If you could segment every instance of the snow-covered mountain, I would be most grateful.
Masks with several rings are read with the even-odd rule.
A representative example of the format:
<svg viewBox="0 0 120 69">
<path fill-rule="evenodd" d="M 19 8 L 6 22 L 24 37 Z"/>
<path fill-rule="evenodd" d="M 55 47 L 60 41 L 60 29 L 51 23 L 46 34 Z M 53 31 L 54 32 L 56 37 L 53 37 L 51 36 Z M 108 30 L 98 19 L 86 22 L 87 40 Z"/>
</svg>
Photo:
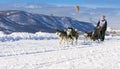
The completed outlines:
<svg viewBox="0 0 120 69">
<path fill-rule="evenodd" d="M 102 15 L 105 15 L 108 22 L 108 26 L 114 29 L 120 29 L 119 24 L 120 26 L 119 22 L 120 14 L 120 8 L 108 7 L 101 7 L 95 6 L 93 7 L 89 6 L 85 6 L 79 5 L 80 9 L 80 12 L 78 13 L 75 12 L 75 6 L 77 5 L 69 5 L 63 4 L 65 5 L 51 4 L 46 4 L 36 3 L 38 4 L 34 3 L 14 3 L 12 4 L 0 4 L 0 10 L 20 10 L 27 11 L 27 12 L 40 14 L 51 15 L 51 14 L 55 16 L 65 16 L 74 18 L 80 21 L 83 21 L 92 23 L 96 25 L 96 24 Z"/>
<path fill-rule="evenodd" d="M 63 16 L 59 17 L 60 16 L 47 15 L 37 14 L 29 13 L 24 11 L 14 10 L 11 10 L 7 11 L 0 11 L 0 31 L 3 31 L 5 33 L 20 32 L 25 32 L 34 33 L 39 31 L 44 32 L 48 32 L 53 33 L 57 30 L 55 29 L 60 29 L 62 30 L 70 26 L 72 26 L 74 28 L 78 29 L 80 31 L 91 31 L 95 28 L 94 27 L 91 23 L 83 22 L 76 20 L 72 18 Z"/>
</svg>

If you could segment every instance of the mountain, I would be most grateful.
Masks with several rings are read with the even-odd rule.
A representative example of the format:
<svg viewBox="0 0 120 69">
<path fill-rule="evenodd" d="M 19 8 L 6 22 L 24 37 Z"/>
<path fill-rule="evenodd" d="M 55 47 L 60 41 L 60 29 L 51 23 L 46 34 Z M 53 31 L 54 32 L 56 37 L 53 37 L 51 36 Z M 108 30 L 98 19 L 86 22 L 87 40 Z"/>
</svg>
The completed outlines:
<svg viewBox="0 0 120 69">
<path fill-rule="evenodd" d="M 65 16 L 74 18 L 80 21 L 93 23 L 95 26 L 96 24 L 103 14 L 104 15 L 105 15 L 108 22 L 108 27 L 111 27 L 113 29 L 120 29 L 119 25 L 120 25 L 119 21 L 120 15 L 120 8 L 109 7 L 105 7 L 91 6 L 93 7 L 89 6 L 85 6 L 79 5 L 80 9 L 79 13 L 76 13 L 75 10 L 75 6 L 77 5 L 68 5 L 64 4 L 64 5 L 53 4 L 49 4 L 33 3 L 14 3 L 10 4 L 0 4 L 0 10 L 21 10 L 26 11 L 30 13 L 50 15 L 59 16 Z"/>
<path fill-rule="evenodd" d="M 76 20 L 72 18 L 63 16 L 63 17 L 56 16 L 50 15 L 37 14 L 29 13 L 24 11 L 14 10 L 10 10 L 8 11 L 0 11 L 0 31 L 3 31 L 5 33 L 20 32 L 25 32 L 34 33 L 39 31 L 44 32 L 54 33 L 56 30 L 57 29 L 61 29 L 61 30 L 65 29 L 70 26 L 74 28 L 79 30 L 80 31 L 92 31 L 94 28 L 94 26 L 90 23 L 79 21 Z"/>
</svg>

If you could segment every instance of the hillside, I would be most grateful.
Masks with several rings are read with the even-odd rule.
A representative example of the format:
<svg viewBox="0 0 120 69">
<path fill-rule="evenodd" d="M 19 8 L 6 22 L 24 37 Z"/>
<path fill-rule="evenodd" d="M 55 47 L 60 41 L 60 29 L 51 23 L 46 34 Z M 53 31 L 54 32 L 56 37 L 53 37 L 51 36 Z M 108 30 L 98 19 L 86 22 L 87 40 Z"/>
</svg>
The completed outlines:
<svg viewBox="0 0 120 69">
<path fill-rule="evenodd" d="M 57 30 L 55 29 L 60 29 L 62 30 L 70 26 L 71 26 L 79 30 L 80 31 L 92 31 L 94 28 L 94 26 L 90 23 L 79 21 L 76 20 L 72 18 L 63 16 L 64 17 L 60 16 L 62 17 L 57 16 L 49 15 L 51 16 L 47 15 L 37 14 L 29 13 L 24 11 L 14 10 L 11 10 L 7 11 L 0 11 L 0 31 L 3 31 L 5 33 L 20 32 L 25 32 L 34 33 L 39 31 L 44 32 L 54 33 Z"/>
</svg>

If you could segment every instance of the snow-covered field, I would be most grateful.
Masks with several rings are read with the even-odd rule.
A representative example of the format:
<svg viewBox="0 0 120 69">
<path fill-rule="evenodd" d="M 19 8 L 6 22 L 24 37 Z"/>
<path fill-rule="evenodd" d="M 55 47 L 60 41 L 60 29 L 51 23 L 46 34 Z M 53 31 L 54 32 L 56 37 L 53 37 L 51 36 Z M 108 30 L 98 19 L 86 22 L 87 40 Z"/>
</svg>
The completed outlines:
<svg viewBox="0 0 120 69">
<path fill-rule="evenodd" d="M 77 45 L 59 45 L 58 42 L 59 41 L 57 35 L 55 34 L 43 33 L 39 32 L 34 34 L 24 33 L 15 33 L 8 35 L 6 35 L 1 32 L 0 35 L 0 69 L 120 69 L 120 36 L 113 36 L 115 37 L 110 36 L 106 36 L 106 38 L 104 42 L 91 42 L 93 43 L 88 42 L 84 43 L 84 40 L 82 36 L 80 36 L 79 40 Z"/>
</svg>

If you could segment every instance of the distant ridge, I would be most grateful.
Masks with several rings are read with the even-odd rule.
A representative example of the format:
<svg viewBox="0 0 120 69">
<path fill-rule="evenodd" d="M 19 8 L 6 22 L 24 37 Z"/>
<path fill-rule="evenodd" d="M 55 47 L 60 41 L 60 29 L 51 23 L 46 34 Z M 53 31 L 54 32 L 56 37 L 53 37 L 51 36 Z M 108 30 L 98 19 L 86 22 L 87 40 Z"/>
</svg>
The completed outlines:
<svg viewBox="0 0 120 69">
<path fill-rule="evenodd" d="M 78 29 L 80 31 L 92 31 L 94 28 L 94 26 L 90 23 L 78 21 L 72 18 L 68 17 L 62 17 L 50 15 L 51 16 L 47 15 L 37 14 L 29 13 L 24 11 L 14 10 L 9 10 L 7 11 L 0 11 L 0 31 L 3 31 L 5 33 L 20 32 L 25 32 L 34 33 L 39 31 L 44 32 L 54 33 L 57 30 L 55 29 L 60 29 L 62 30 L 70 26 L 72 26 L 74 28 Z"/>
</svg>

